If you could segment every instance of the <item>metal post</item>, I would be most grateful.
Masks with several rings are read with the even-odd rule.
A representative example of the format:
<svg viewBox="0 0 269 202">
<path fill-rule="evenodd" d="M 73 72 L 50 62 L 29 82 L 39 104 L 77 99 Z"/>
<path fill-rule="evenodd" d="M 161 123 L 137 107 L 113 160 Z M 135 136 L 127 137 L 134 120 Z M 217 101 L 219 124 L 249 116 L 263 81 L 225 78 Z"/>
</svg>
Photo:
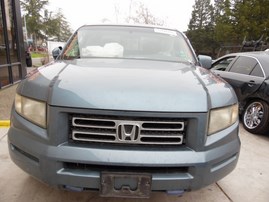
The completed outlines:
<svg viewBox="0 0 269 202">
<path fill-rule="evenodd" d="M 28 38 L 27 25 L 25 16 L 27 15 L 24 15 L 24 26 L 25 28 L 26 40 L 28 46 Z"/>
</svg>

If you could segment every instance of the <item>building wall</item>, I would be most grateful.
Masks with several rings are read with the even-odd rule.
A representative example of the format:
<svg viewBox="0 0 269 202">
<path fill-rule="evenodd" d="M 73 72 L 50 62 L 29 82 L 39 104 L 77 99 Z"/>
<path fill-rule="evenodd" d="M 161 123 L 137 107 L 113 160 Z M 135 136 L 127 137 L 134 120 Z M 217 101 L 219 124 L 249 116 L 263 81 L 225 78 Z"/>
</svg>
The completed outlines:
<svg viewBox="0 0 269 202">
<path fill-rule="evenodd" d="M 0 89 L 7 86 L 11 85 L 19 81 L 24 77 L 26 73 L 25 54 L 22 29 L 22 24 L 20 8 L 20 4 L 19 0 L 0 0 Z"/>
</svg>

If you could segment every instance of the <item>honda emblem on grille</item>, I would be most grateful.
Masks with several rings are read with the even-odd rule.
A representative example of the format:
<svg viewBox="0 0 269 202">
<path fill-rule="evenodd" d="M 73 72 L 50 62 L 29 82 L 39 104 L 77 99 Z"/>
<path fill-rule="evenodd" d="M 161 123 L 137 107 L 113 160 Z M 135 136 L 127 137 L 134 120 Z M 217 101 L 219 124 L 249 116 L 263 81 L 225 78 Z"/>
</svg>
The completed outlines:
<svg viewBox="0 0 269 202">
<path fill-rule="evenodd" d="M 123 123 L 121 124 L 119 124 L 118 129 L 118 136 L 119 140 L 127 142 L 132 141 L 136 141 L 138 138 L 140 131 L 140 126 L 137 124 L 132 124 L 126 123 L 128 124 Z"/>
</svg>

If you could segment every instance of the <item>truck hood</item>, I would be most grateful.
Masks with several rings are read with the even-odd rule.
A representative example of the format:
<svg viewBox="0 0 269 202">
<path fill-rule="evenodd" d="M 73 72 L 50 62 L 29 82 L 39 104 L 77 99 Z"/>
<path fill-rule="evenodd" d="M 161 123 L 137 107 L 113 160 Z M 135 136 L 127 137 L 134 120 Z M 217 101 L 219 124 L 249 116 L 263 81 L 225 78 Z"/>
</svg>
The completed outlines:
<svg viewBox="0 0 269 202">
<path fill-rule="evenodd" d="M 109 59 L 80 59 L 72 61 L 56 62 L 48 65 L 39 69 L 28 76 L 19 90 L 23 95 L 45 101 L 50 105 L 54 106 L 95 109 L 118 110 L 143 111 L 166 112 L 206 112 L 209 108 L 235 103 L 235 101 L 229 85 L 206 70 L 188 63 L 164 62 L 160 61 Z M 223 101 L 223 97 L 217 96 L 220 91 L 227 91 L 223 93 L 226 101 Z"/>
</svg>

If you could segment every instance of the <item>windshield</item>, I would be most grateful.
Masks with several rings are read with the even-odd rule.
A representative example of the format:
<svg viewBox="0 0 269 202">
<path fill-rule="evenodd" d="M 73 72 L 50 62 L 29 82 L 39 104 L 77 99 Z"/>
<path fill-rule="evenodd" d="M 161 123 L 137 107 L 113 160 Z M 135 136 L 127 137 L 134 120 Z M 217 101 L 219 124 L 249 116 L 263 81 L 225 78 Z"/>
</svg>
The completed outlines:
<svg viewBox="0 0 269 202">
<path fill-rule="evenodd" d="M 84 26 L 77 31 L 63 53 L 63 59 L 69 60 L 87 58 L 116 58 L 139 59 L 174 61 L 183 61 L 194 62 L 193 54 L 183 35 L 177 31 L 165 29 L 140 27 L 120 26 Z"/>
</svg>

